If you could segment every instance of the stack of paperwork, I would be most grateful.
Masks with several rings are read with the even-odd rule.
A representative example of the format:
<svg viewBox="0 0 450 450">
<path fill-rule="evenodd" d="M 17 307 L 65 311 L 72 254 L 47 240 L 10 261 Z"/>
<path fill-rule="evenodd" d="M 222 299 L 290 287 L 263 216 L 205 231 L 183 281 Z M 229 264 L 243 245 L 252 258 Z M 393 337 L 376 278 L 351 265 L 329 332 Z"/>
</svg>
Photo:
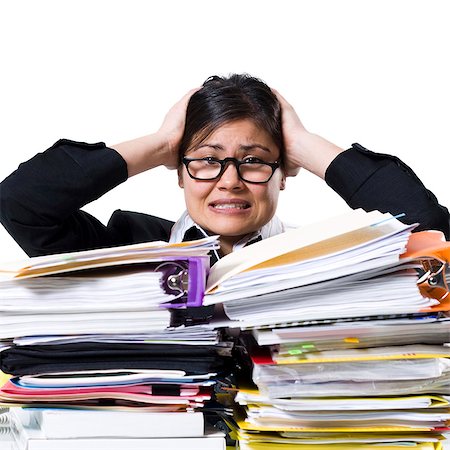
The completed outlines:
<svg viewBox="0 0 450 450">
<path fill-rule="evenodd" d="M 219 331 L 201 326 L 171 328 L 171 311 L 201 306 L 209 263 L 208 251 L 217 247 L 217 237 L 179 244 L 152 243 L 33 258 L 16 268 L 10 267 L 2 272 L 3 278 L 0 282 L 0 336 L 2 340 L 0 356 L 0 369 L 9 376 L 0 389 L 0 405 L 11 408 L 12 429 L 18 450 L 101 448 L 115 449 L 174 448 L 184 442 L 183 448 L 213 450 L 223 450 L 226 444 L 223 433 L 209 431 L 205 419 L 205 407 L 213 398 L 217 377 L 226 375 L 231 359 L 231 343 L 221 341 Z"/>
<path fill-rule="evenodd" d="M 450 252 L 450 244 L 442 241 L 441 236 L 432 232 L 410 235 L 414 226 L 403 225 L 387 213 L 354 211 L 333 220 L 293 230 L 254 244 L 224 258 L 213 267 L 208 280 L 205 304 L 221 304 L 228 318 L 214 325 L 241 329 L 241 344 L 251 359 L 251 380 L 243 378 L 235 398 L 235 432 L 241 449 L 367 449 L 371 448 L 396 449 L 411 447 L 424 450 L 441 448 L 442 436 L 450 422 L 450 349 L 445 344 L 450 341 L 449 298 L 444 279 L 435 277 L 449 259 L 449 253 L 439 261 L 431 262 L 439 253 L 422 243 L 439 241 L 437 247 Z M 431 284 L 444 283 L 441 291 Z"/>
</svg>

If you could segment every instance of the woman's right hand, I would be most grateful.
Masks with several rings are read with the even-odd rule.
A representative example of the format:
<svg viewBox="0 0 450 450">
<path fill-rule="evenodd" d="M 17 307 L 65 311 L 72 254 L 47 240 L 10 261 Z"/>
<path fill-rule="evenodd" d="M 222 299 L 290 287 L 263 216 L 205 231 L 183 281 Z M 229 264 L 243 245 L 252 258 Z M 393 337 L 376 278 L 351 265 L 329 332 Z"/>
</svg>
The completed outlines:
<svg viewBox="0 0 450 450">
<path fill-rule="evenodd" d="M 185 126 L 186 112 L 188 103 L 191 97 L 199 88 L 194 88 L 188 92 L 174 105 L 170 109 L 166 115 L 161 126 L 156 134 L 165 144 L 167 155 L 167 159 L 164 165 L 169 169 L 177 169 L 179 157 L 178 152 L 184 131 Z"/>
<path fill-rule="evenodd" d="M 159 130 L 155 133 L 118 144 L 110 147 L 114 149 L 123 157 L 127 164 L 128 176 L 130 177 L 155 167 L 163 165 L 169 169 L 177 169 L 179 160 L 178 151 L 184 131 L 187 106 L 192 94 L 196 92 L 199 88 L 195 88 L 186 93 L 167 113 Z"/>
</svg>

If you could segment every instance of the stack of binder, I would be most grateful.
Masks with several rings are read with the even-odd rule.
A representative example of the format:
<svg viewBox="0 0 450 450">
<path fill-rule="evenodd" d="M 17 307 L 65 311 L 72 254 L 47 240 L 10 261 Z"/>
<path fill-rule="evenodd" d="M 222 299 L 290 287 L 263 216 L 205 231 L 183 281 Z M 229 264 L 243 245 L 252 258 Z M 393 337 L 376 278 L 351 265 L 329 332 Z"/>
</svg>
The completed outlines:
<svg viewBox="0 0 450 450">
<path fill-rule="evenodd" d="M 207 428 L 204 415 L 221 411 L 241 449 L 360 449 L 379 448 L 397 450 L 410 446 L 420 450 L 441 449 L 443 432 L 450 430 L 450 346 L 450 298 L 445 270 L 450 260 L 450 247 L 437 232 L 411 233 L 415 225 L 404 225 L 390 215 L 357 210 L 334 219 L 269 238 L 224 257 L 208 271 L 208 252 L 218 246 L 215 237 L 174 245 L 155 243 L 37 258 L 3 273 L 0 288 L 0 370 L 9 374 L 0 391 L 0 406 L 12 407 L 12 429 L 18 450 L 113 449 L 177 448 L 214 450 L 225 448 L 225 437 Z M 225 378 L 231 365 L 243 374 L 237 390 L 228 389 Z M 228 399 L 219 387 L 234 393 L 233 416 L 215 401 L 218 397 Z M 225 312 L 225 317 L 217 315 L 209 323 L 201 323 L 205 317 L 195 313 L 203 304 L 210 316 L 212 309 Z M 240 333 L 238 347 L 233 347 L 233 337 Z M 172 327 L 186 319 L 189 326 Z"/>
<path fill-rule="evenodd" d="M 217 247 L 217 238 L 211 237 L 189 243 L 171 244 L 158 242 L 38 257 L 11 265 L 0 271 L 0 287 L 1 291 L 0 306 L 0 339 L 7 339 L 12 336 L 53 334 L 132 333 L 160 331 L 170 325 L 170 308 L 201 307 L 209 261 L 208 252 Z"/>
<path fill-rule="evenodd" d="M 450 308 L 445 269 L 450 257 L 450 243 L 443 242 L 439 234 L 431 232 L 410 234 L 412 229 L 386 214 L 352 212 L 329 223 L 295 230 L 255 244 L 222 260 L 213 267 L 208 280 L 206 304 L 221 303 L 229 319 L 215 325 L 240 328 L 243 355 L 249 355 L 251 379 L 242 379 L 236 397 L 235 426 L 240 448 L 245 449 L 367 449 L 371 448 L 398 449 L 410 446 L 419 449 L 439 449 L 450 422 L 450 350 L 445 344 L 450 342 L 450 323 L 446 313 Z"/>
<path fill-rule="evenodd" d="M 213 399 L 216 379 L 227 371 L 233 345 L 220 339 L 220 333 L 202 326 L 171 328 L 171 311 L 201 306 L 209 262 L 207 253 L 218 245 L 215 237 L 202 240 L 179 244 L 153 243 L 34 258 L 21 268 L 3 272 L 3 279 L 0 283 L 1 336 L 0 369 L 11 377 L 0 388 L 0 403 L 12 408 L 13 431 L 19 450 L 81 448 L 116 448 L 139 449 L 155 445 L 159 448 L 173 448 L 186 438 L 186 448 L 223 449 L 225 445 L 224 435 L 207 430 L 203 409 Z M 23 411 L 13 407 L 27 407 Z"/>
</svg>

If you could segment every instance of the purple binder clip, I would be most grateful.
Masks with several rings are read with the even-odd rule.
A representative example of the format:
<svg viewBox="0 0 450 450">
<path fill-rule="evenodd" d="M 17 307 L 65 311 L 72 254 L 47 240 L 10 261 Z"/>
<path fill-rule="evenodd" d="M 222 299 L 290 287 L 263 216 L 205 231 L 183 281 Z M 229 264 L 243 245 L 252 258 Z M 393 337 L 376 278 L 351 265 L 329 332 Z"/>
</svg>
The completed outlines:
<svg viewBox="0 0 450 450">
<path fill-rule="evenodd" d="M 170 302 L 161 304 L 162 307 L 171 308 L 181 308 L 202 306 L 210 260 L 209 256 L 192 256 L 190 257 L 179 257 L 175 260 L 173 259 L 162 262 L 158 265 L 157 270 L 163 272 L 164 276 L 163 287 L 167 293 L 178 295 L 178 298 Z"/>
</svg>

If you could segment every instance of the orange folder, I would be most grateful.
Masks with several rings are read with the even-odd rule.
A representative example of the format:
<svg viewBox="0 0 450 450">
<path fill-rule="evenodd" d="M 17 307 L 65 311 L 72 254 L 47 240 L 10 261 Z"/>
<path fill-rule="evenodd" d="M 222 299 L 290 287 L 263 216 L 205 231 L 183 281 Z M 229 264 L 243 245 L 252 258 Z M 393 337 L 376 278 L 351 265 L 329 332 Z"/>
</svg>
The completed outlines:
<svg viewBox="0 0 450 450">
<path fill-rule="evenodd" d="M 407 251 L 401 257 L 419 260 L 423 266 L 423 273 L 419 278 L 418 283 L 421 293 L 426 297 L 431 297 L 439 300 L 440 304 L 427 308 L 421 311 L 427 312 L 432 311 L 450 311 L 450 296 L 446 273 L 449 269 L 450 259 L 450 242 L 445 241 L 443 233 L 436 231 L 424 231 L 414 233 L 410 236 L 407 247 Z"/>
</svg>

